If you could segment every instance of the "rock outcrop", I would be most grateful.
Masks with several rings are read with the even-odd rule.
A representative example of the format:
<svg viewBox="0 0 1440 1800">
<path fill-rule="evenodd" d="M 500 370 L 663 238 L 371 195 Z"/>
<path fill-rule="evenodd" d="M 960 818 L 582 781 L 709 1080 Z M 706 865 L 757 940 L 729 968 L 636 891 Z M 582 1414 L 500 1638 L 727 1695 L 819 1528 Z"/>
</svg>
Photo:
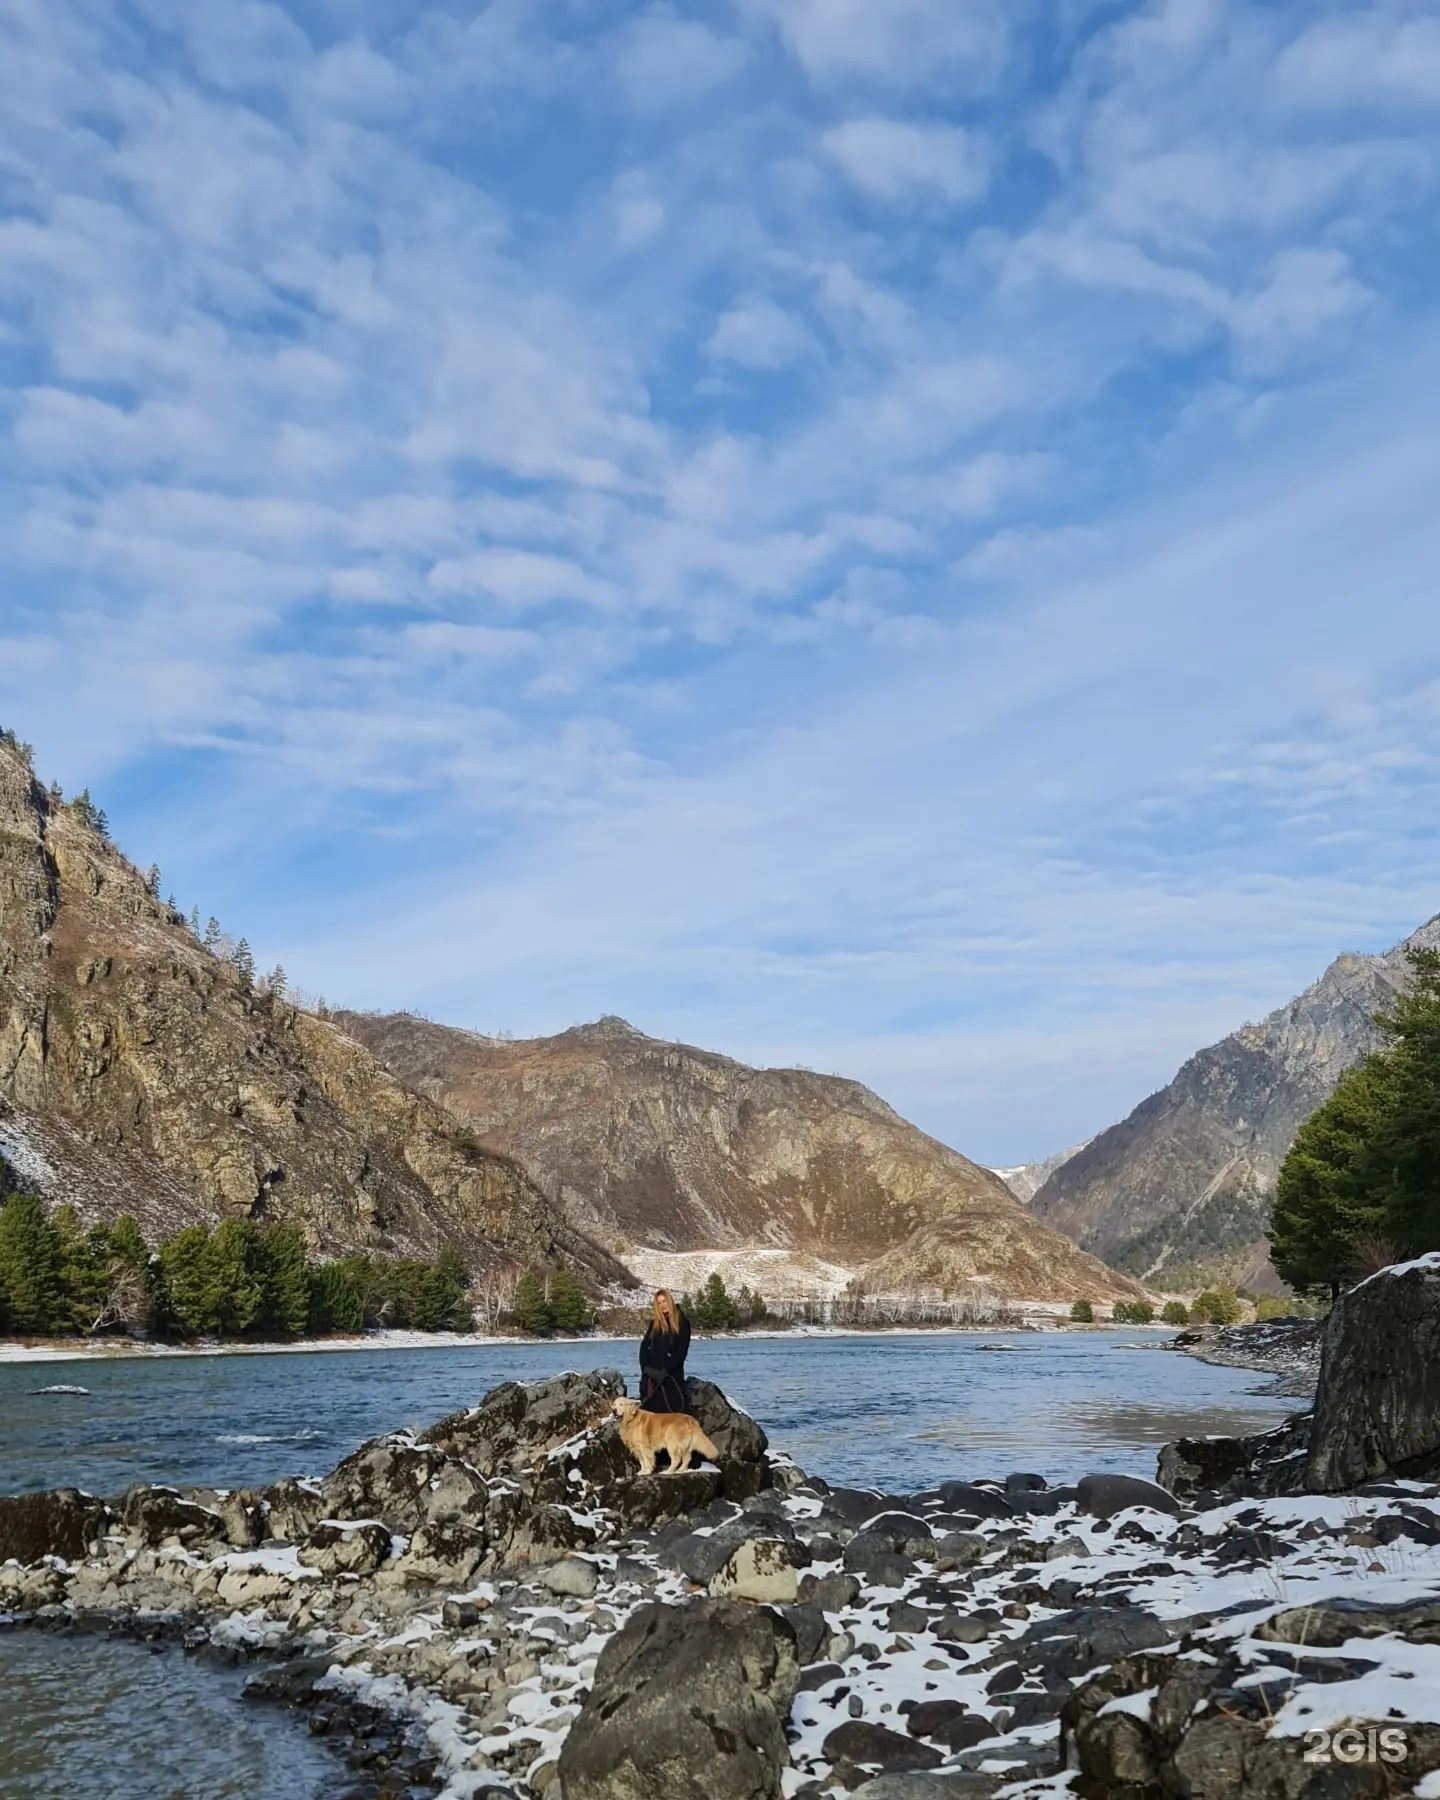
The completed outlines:
<svg viewBox="0 0 1440 1800">
<path fill-rule="evenodd" d="M 797 1069 L 754 1069 L 707 1051 L 648 1037 L 618 1018 L 608 1018 L 547 1038 L 511 1041 L 478 1036 L 401 1014 L 336 1013 L 335 1021 L 374 1052 L 393 1074 L 469 1123 L 485 1143 L 520 1162 L 576 1226 L 623 1253 L 636 1245 L 666 1251 L 775 1246 L 857 1270 L 897 1251 L 883 1278 L 960 1291 L 977 1281 L 1002 1297 L 1111 1300 L 1140 1291 L 1031 1218 L 998 1176 L 924 1134 L 859 1083 Z"/>
<path fill-rule="evenodd" d="M 700 1599 L 681 1606 L 651 1603 L 638 1609 L 600 1653 L 593 1686 L 569 1732 L 558 1762 L 563 1800 L 779 1800 L 781 1771 L 788 1763 L 785 1727 L 801 1674 L 794 1629 L 781 1614 L 735 1600 Z"/>
<path fill-rule="evenodd" d="M 1246 1437 L 1182 1439 L 1165 1447 L 1159 1461 L 1159 1479 L 1168 1490 L 1184 1498 L 1340 1493 L 1396 1478 L 1440 1478 L 1440 1252 L 1388 1268 L 1339 1297 L 1325 1323 L 1315 1407 L 1267 1432 Z"/>
<path fill-rule="evenodd" d="M 72 807 L 52 800 L 10 746 L 0 742 L 0 1148 L 26 1184 L 76 1205 L 87 1219 L 131 1212 L 153 1239 L 194 1221 L 236 1215 L 296 1221 L 320 1255 L 369 1247 L 430 1256 L 451 1242 L 477 1267 L 566 1260 L 594 1285 L 627 1281 L 621 1266 L 564 1218 L 514 1162 L 388 1074 L 369 1053 L 338 1029 L 272 996 L 256 994 L 229 963 L 208 953 L 135 868 Z"/>
<path fill-rule="evenodd" d="M 1034 1195 L 1034 1213 L 1119 1269 L 1162 1285 L 1167 1274 L 1199 1267 L 1256 1285 L 1272 1282 L 1264 1236 L 1276 1175 L 1298 1127 L 1331 1094 L 1340 1077 L 1383 1041 L 1374 1018 L 1391 1004 L 1407 980 L 1406 946 L 1440 946 L 1440 916 L 1384 955 L 1341 955 L 1317 982 L 1288 1004 L 1191 1057 L 1168 1085 L 1142 1102 L 1131 1114 L 1062 1162 Z"/>
</svg>

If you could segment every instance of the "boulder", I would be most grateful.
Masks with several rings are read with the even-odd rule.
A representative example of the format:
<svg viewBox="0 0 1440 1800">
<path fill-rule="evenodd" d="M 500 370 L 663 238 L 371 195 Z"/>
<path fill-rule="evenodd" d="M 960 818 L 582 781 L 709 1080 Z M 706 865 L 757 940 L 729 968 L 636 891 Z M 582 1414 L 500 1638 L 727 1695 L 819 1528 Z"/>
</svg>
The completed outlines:
<svg viewBox="0 0 1440 1800">
<path fill-rule="evenodd" d="M 153 1487 L 138 1484 L 128 1489 L 115 1504 L 121 1526 L 127 1534 L 149 1547 L 156 1547 L 171 1539 L 185 1544 L 227 1536 L 225 1523 L 218 1513 L 184 1497 L 175 1489 L 161 1486 Z"/>
<path fill-rule="evenodd" d="M 1237 1437 L 1181 1438 L 1162 1447 L 1157 1464 L 1157 1481 L 1179 1500 L 1198 1503 L 1252 1496 L 1267 1497 L 1295 1494 L 1304 1490 L 1305 1461 L 1310 1429 L 1310 1414 L 1299 1414 L 1266 1432 Z"/>
<path fill-rule="evenodd" d="M 944 1760 L 940 1751 L 910 1736 L 870 1720 L 852 1719 L 843 1722 L 828 1733 L 822 1745 L 822 1755 L 839 1771 L 864 1771 L 870 1773 L 887 1773 L 935 1768 Z"/>
<path fill-rule="evenodd" d="M 444 1451 L 399 1435 L 373 1439 L 344 1460 L 318 1485 L 324 1517 L 343 1519 L 376 1519 L 398 1532 L 411 1532 L 432 1519 L 459 1515 L 483 1517 L 488 1503 L 488 1484 L 473 1470 L 448 1458 Z"/>
<path fill-rule="evenodd" d="M 1386 1474 L 1422 1478 L 1440 1474 L 1440 1252 L 1414 1262 L 1386 1269 L 1338 1298 L 1325 1325 L 1320 1376 L 1305 1465 L 1305 1487 L 1312 1492 L 1342 1492 Z"/>
<path fill-rule="evenodd" d="M 568 1557 L 544 1567 L 535 1579 L 550 1592 L 564 1597 L 587 1598 L 595 1594 L 598 1584 L 598 1571 L 595 1562 L 582 1557 Z"/>
<path fill-rule="evenodd" d="M 776 1800 L 788 1758 L 784 1728 L 798 1686 L 799 1670 L 793 1629 L 778 1613 L 732 1600 L 707 1598 L 678 1606 L 650 1603 L 638 1609 L 599 1654 L 593 1685 L 566 1738 L 558 1763 L 563 1800 Z"/>
<path fill-rule="evenodd" d="M 757 1537 L 742 1542 L 710 1580 L 709 1587 L 711 1594 L 760 1603 L 788 1604 L 796 1602 L 798 1590 L 796 1570 L 791 1546 L 780 1539 Z"/>
<path fill-rule="evenodd" d="M 509 1382 L 488 1392 L 477 1407 L 449 1414 L 421 1434 L 419 1441 L 463 1460 L 486 1477 L 530 1472 L 550 1451 L 609 1419 L 614 1400 L 624 1392 L 624 1381 L 617 1370 L 581 1372 L 569 1372 L 532 1384 Z"/>
<path fill-rule="evenodd" d="M 414 1533 L 405 1551 L 390 1567 L 395 1579 L 406 1584 L 434 1584 L 457 1588 L 468 1586 L 485 1560 L 489 1544 L 482 1526 L 458 1519 L 447 1519 L 428 1523 Z"/>
<path fill-rule="evenodd" d="M 300 1561 L 326 1575 L 372 1573 L 391 1553 L 391 1535 L 385 1527 L 373 1522 L 345 1523 L 328 1520 L 318 1525 L 298 1551 Z"/>
<path fill-rule="evenodd" d="M 37 1493 L 0 1497 L 0 1563 L 11 1560 L 27 1565 L 49 1555 L 76 1560 L 85 1556 L 89 1546 L 112 1525 L 112 1516 L 105 1503 L 73 1487 Z"/>
<path fill-rule="evenodd" d="M 687 1409 L 715 1444 L 722 1463 L 762 1464 L 768 1448 L 768 1438 L 758 1422 L 733 1404 L 716 1384 L 700 1378 L 690 1378 L 686 1384 Z"/>
<path fill-rule="evenodd" d="M 1161 1486 L 1135 1477 L 1103 1472 L 1084 1476 L 1077 1485 L 1077 1499 L 1080 1510 L 1092 1516 L 1107 1519 L 1131 1507 L 1147 1507 L 1153 1510 L 1173 1515 L 1181 1512 L 1182 1508 L 1175 1498 Z"/>
</svg>

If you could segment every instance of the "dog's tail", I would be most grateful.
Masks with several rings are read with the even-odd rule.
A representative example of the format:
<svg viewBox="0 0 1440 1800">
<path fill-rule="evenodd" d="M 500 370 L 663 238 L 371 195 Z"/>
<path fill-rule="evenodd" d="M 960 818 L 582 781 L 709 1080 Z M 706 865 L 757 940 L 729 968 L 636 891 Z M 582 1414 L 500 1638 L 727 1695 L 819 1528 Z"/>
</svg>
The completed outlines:
<svg viewBox="0 0 1440 1800">
<path fill-rule="evenodd" d="M 705 1458 L 717 1464 L 720 1460 L 720 1454 L 711 1440 L 697 1424 L 695 1430 L 693 1448 L 698 1449 Z"/>
</svg>

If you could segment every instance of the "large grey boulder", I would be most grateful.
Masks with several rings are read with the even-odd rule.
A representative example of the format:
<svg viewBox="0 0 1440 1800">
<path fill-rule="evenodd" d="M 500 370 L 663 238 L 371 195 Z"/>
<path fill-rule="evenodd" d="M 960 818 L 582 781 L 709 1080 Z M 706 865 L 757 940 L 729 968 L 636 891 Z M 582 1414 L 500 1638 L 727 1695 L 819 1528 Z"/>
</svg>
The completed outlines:
<svg viewBox="0 0 1440 1800">
<path fill-rule="evenodd" d="M 72 1487 L 31 1494 L 0 1497 L 0 1563 L 10 1560 L 27 1565 L 49 1555 L 74 1560 L 85 1556 L 89 1545 L 105 1531 L 112 1518 L 104 1503 Z"/>
<path fill-rule="evenodd" d="M 617 1370 L 568 1372 L 537 1383 L 508 1382 L 488 1392 L 478 1406 L 449 1414 L 423 1432 L 419 1441 L 459 1458 L 486 1476 L 515 1475 L 531 1471 L 544 1461 L 548 1452 L 609 1419 L 614 1399 L 624 1392 L 624 1382 Z"/>
<path fill-rule="evenodd" d="M 799 1666 L 793 1627 L 775 1611 L 713 1597 L 678 1606 L 651 1603 L 637 1610 L 599 1655 L 593 1686 L 566 1739 L 558 1764 L 563 1800 L 776 1800 L 787 1755 L 784 1726 L 799 1683 Z"/>
<path fill-rule="evenodd" d="M 1340 1297 L 1326 1323 L 1320 1379 L 1305 1468 L 1305 1486 L 1312 1492 L 1339 1492 L 1388 1474 L 1423 1478 L 1440 1473 L 1440 1252 L 1413 1263 L 1386 1269 Z"/>
<path fill-rule="evenodd" d="M 1158 1483 L 1181 1501 L 1209 1502 L 1244 1497 L 1270 1497 L 1304 1492 L 1306 1451 L 1311 1427 L 1310 1414 L 1296 1414 L 1270 1431 L 1238 1437 L 1220 1436 L 1178 1439 L 1162 1447 L 1157 1462 Z"/>
</svg>

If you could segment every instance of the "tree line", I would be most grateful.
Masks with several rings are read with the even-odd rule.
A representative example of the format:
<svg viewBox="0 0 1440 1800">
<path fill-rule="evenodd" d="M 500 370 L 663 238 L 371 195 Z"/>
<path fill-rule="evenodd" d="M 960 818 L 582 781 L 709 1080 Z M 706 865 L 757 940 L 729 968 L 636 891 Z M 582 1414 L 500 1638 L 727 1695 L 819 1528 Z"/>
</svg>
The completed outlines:
<svg viewBox="0 0 1440 1800">
<path fill-rule="evenodd" d="M 1300 1293 L 1329 1294 L 1387 1264 L 1440 1248 L 1440 950 L 1410 949 L 1411 981 L 1390 1012 L 1376 1019 L 1387 1037 L 1383 1046 L 1342 1077 L 1331 1097 L 1301 1126 L 1278 1175 L 1269 1231 L 1272 1263 L 1283 1279 Z"/>
<path fill-rule="evenodd" d="M 354 1331 L 379 1326 L 441 1331 L 471 1329 L 468 1271 L 456 1251 L 446 1248 L 432 1261 L 357 1254 L 331 1261 L 312 1260 L 296 1226 L 241 1220 L 185 1227 L 152 1250 L 131 1216 L 85 1228 L 72 1206 L 62 1205 L 52 1211 L 36 1196 L 13 1193 L 0 1207 L 0 1332 L 65 1336 L 130 1331 L 183 1340 L 212 1336 L 269 1339 Z"/>
</svg>

